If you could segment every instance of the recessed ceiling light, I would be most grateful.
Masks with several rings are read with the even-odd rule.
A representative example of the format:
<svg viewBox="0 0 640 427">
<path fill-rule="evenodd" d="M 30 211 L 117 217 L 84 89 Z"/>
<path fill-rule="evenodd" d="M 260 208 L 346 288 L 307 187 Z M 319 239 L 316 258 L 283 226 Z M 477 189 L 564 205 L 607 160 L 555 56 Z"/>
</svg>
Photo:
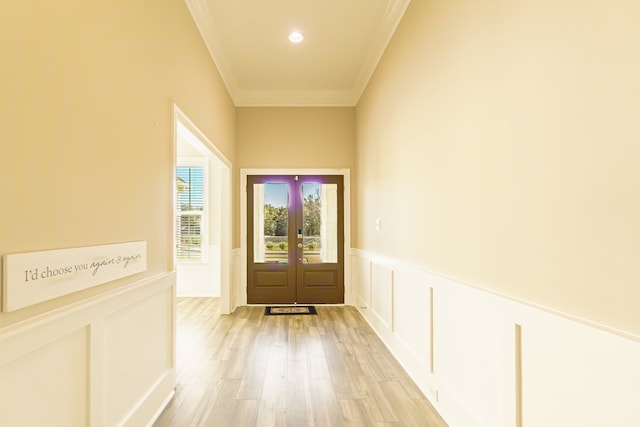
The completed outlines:
<svg viewBox="0 0 640 427">
<path fill-rule="evenodd" d="M 288 37 L 289 41 L 292 43 L 297 44 L 301 43 L 304 39 L 304 36 L 299 32 L 295 31 L 291 33 L 290 33 Z"/>
</svg>

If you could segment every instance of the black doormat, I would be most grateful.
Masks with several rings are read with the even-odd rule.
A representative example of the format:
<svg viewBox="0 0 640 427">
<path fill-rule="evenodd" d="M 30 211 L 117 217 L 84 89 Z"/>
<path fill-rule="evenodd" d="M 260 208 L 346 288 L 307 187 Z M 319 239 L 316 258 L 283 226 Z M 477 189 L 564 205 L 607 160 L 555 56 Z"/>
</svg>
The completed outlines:
<svg viewBox="0 0 640 427">
<path fill-rule="evenodd" d="M 272 315 L 316 315 L 317 313 L 315 306 L 299 306 L 269 306 L 265 307 L 265 316 Z"/>
</svg>

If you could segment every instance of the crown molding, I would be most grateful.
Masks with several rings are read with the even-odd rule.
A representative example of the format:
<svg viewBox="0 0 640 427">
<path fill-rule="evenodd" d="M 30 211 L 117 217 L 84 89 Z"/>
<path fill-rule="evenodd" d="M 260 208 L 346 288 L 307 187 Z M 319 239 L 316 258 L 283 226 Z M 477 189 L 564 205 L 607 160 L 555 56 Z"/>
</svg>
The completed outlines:
<svg viewBox="0 0 640 427">
<path fill-rule="evenodd" d="M 394 0 L 389 3 L 386 10 L 381 24 L 375 36 L 358 75 L 354 85 L 353 90 L 357 99 L 356 104 L 359 100 L 370 80 L 378 64 L 394 34 L 411 0 Z"/>
<path fill-rule="evenodd" d="M 358 73 L 355 77 L 353 87 L 346 90 L 303 90 L 299 91 L 289 90 L 280 91 L 272 90 L 244 90 L 239 88 L 232 69 L 226 58 L 225 49 L 215 28 L 211 13 L 206 0 L 184 0 L 199 31 L 213 61 L 217 68 L 231 98 L 236 106 L 353 106 L 357 104 L 406 10 L 411 0 L 390 0 L 377 30 Z"/>
<path fill-rule="evenodd" d="M 234 100 L 235 105 L 240 107 L 259 106 L 328 106 L 351 107 L 356 105 L 358 100 L 354 91 L 349 90 L 343 91 L 238 91 L 232 96 Z"/>
<path fill-rule="evenodd" d="M 237 91 L 237 84 L 233 75 L 232 69 L 228 62 L 224 53 L 225 51 L 217 32 L 215 29 L 215 25 L 211 17 L 211 13 L 204 0 L 185 0 L 188 9 L 214 63 L 233 101 L 235 101 L 234 95 Z"/>
</svg>

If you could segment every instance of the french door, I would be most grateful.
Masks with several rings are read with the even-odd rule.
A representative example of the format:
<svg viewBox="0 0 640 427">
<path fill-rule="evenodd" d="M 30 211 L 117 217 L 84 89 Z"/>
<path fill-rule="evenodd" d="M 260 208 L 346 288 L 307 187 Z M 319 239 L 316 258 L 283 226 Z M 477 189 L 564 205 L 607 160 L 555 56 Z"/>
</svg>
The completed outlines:
<svg viewBox="0 0 640 427">
<path fill-rule="evenodd" d="M 344 202 L 343 179 L 342 175 L 290 175 L 274 176 L 248 175 L 247 183 L 247 302 L 254 304 L 287 304 L 300 303 L 315 304 L 344 302 L 344 229 L 343 216 Z"/>
</svg>

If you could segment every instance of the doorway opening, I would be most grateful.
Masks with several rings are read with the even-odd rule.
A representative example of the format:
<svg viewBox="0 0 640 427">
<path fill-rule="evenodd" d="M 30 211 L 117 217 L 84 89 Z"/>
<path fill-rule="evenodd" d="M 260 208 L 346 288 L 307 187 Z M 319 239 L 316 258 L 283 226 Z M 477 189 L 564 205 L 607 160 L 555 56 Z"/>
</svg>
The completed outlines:
<svg viewBox="0 0 640 427">
<path fill-rule="evenodd" d="M 231 192 L 230 163 L 211 141 L 198 129 L 174 103 L 174 177 L 175 181 L 174 194 L 174 268 L 176 272 L 176 296 L 181 297 L 219 297 L 221 313 L 228 313 L 232 310 L 231 303 Z"/>
</svg>

